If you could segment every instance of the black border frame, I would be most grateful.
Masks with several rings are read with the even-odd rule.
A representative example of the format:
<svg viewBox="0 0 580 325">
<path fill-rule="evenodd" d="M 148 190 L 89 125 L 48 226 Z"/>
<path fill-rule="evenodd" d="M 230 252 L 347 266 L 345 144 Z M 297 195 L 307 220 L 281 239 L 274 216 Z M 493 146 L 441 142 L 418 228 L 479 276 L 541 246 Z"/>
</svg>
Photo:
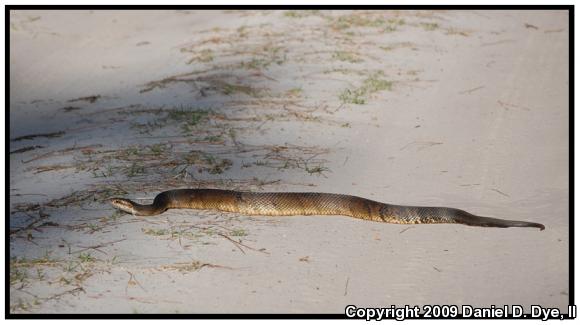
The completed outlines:
<svg viewBox="0 0 580 325">
<path fill-rule="evenodd" d="M 567 10 L 569 15 L 569 57 L 568 62 L 571 75 L 569 87 L 569 143 L 570 147 L 569 156 L 569 173 L 572 184 L 569 191 L 569 306 L 574 306 L 575 295 L 574 286 L 574 223 L 574 77 L 574 5 L 364 5 L 283 5 L 127 5 L 5 5 L 5 123 L 5 176 L 10 174 L 9 142 L 10 120 L 9 116 L 10 106 L 10 11 L 15 10 L 174 10 L 182 9 L 197 10 L 224 10 L 228 9 L 251 10 L 276 10 L 291 9 L 295 10 L 314 9 L 363 10 L 377 9 L 384 10 Z M 9 285 L 10 245 L 9 226 L 10 186 L 7 179 L 5 186 L 5 275 L 5 319 L 12 319 L 346 319 L 345 314 L 14 314 L 10 313 L 10 290 Z M 508 317 L 490 318 L 460 317 L 454 318 L 446 318 L 442 317 L 426 318 L 421 317 L 418 319 L 532 319 L 530 313 L 521 318 Z M 564 319 L 573 319 L 566 313 Z"/>
</svg>

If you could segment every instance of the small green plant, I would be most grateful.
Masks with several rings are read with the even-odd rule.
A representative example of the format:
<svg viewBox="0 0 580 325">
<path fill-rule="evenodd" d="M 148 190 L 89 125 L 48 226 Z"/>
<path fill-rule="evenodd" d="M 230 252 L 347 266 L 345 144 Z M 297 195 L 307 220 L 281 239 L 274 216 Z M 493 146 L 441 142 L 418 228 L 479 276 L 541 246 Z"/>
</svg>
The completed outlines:
<svg viewBox="0 0 580 325">
<path fill-rule="evenodd" d="M 98 225 L 94 224 L 88 224 L 87 227 L 93 232 L 100 231 L 98 230 L 102 229 L 102 227 Z"/>
<path fill-rule="evenodd" d="M 248 36 L 249 34 L 247 30 L 248 28 L 248 27 L 244 25 L 237 28 L 238 35 L 240 38 L 244 38 Z"/>
<path fill-rule="evenodd" d="M 317 15 L 319 14 L 319 10 L 292 10 L 284 12 L 284 16 L 286 17 L 293 18 L 302 18 L 307 17 L 313 15 Z"/>
<path fill-rule="evenodd" d="M 90 253 L 81 253 L 78 257 L 82 264 L 83 263 L 88 263 L 96 261 L 96 257 L 95 259 Z"/>
<path fill-rule="evenodd" d="M 233 164 L 232 160 L 227 159 L 223 159 L 218 163 L 214 163 L 211 168 L 207 171 L 211 174 L 220 174 L 231 167 Z"/>
<path fill-rule="evenodd" d="M 242 93 L 249 96 L 254 97 L 259 97 L 259 91 L 256 89 L 252 87 L 243 85 L 239 85 L 227 83 L 223 83 L 220 88 L 222 93 L 226 95 L 232 95 L 238 93 Z"/>
<path fill-rule="evenodd" d="M 366 93 L 372 93 L 385 90 L 392 90 L 392 83 L 393 82 L 382 79 L 380 79 L 381 73 L 377 73 L 370 77 L 365 80 L 363 84 L 363 87 Z"/>
<path fill-rule="evenodd" d="M 59 280 L 59 282 L 65 285 L 69 285 L 73 282 L 72 281 L 71 279 L 68 279 L 63 276 L 61 276 Z"/>
<path fill-rule="evenodd" d="M 435 30 L 440 27 L 439 26 L 437 23 L 420 23 L 420 25 L 423 29 L 427 31 L 431 31 Z"/>
<path fill-rule="evenodd" d="M 343 16 L 342 16 L 335 20 L 332 24 L 334 28 L 341 30 L 350 28 L 355 27 L 374 27 L 374 28 L 383 26 L 387 22 L 381 18 L 375 18 L 375 19 L 359 14 L 352 14 Z"/>
<path fill-rule="evenodd" d="M 148 235 L 157 236 L 164 236 L 169 234 L 169 231 L 165 229 L 158 229 L 146 228 L 142 228 L 142 232 Z"/>
<path fill-rule="evenodd" d="M 354 104 L 361 105 L 366 103 L 366 99 L 364 97 L 365 94 L 363 90 L 359 89 L 352 90 L 350 89 L 346 89 L 339 95 L 339 99 L 340 99 L 342 103 L 350 103 Z"/>
<path fill-rule="evenodd" d="M 284 63 L 287 59 L 285 51 L 282 50 L 285 48 L 278 46 L 265 46 L 262 52 L 258 53 L 256 57 L 253 58 L 249 61 L 243 61 L 240 63 L 240 67 L 245 69 L 256 70 L 263 69 L 267 68 L 274 63 L 280 65 Z"/>
<path fill-rule="evenodd" d="M 155 156 L 159 156 L 165 152 L 165 147 L 161 144 L 155 144 L 148 147 L 151 154 Z"/>
<path fill-rule="evenodd" d="M 204 141 L 213 143 L 218 142 L 222 142 L 223 140 L 223 138 L 221 136 L 217 135 L 209 135 L 211 136 L 206 136 L 201 140 Z"/>
<path fill-rule="evenodd" d="M 351 63 L 355 63 L 362 62 L 363 60 L 359 58 L 357 54 L 352 52 L 340 51 L 336 51 L 332 56 L 333 59 L 337 60 Z"/>
<path fill-rule="evenodd" d="M 290 97 L 298 97 L 302 92 L 302 88 L 300 87 L 296 87 L 298 88 L 293 88 L 287 91 L 286 90 L 286 95 Z"/>
<path fill-rule="evenodd" d="M 203 62 L 210 62 L 214 60 L 213 51 L 210 49 L 205 49 L 201 51 L 200 54 L 197 58 L 198 61 Z"/>
<path fill-rule="evenodd" d="M 168 118 L 172 120 L 184 123 L 188 126 L 195 126 L 202 122 L 206 121 L 209 117 L 211 111 L 207 110 L 195 110 L 175 109 L 168 112 Z"/>
<path fill-rule="evenodd" d="M 37 268 L 36 271 L 37 275 L 37 279 L 40 281 L 43 281 L 45 279 L 45 275 L 42 271 L 41 269 Z"/>
<path fill-rule="evenodd" d="M 305 169 L 308 173 L 312 175 L 313 174 L 322 174 L 323 172 L 330 171 L 328 168 L 321 166 L 310 167 L 306 166 Z"/>
<path fill-rule="evenodd" d="M 399 25 L 400 26 L 405 25 L 405 21 L 404 19 L 400 19 L 395 18 L 391 19 L 388 19 L 388 23 L 395 25 Z"/>
<path fill-rule="evenodd" d="M 358 88 L 353 90 L 349 89 L 345 89 L 339 96 L 341 102 L 361 105 L 367 103 L 367 98 L 370 94 L 381 91 L 386 90 L 392 90 L 392 82 L 381 78 L 383 74 L 379 72 L 374 74 L 363 81 L 363 85 Z"/>
<path fill-rule="evenodd" d="M 237 236 L 239 237 L 246 236 L 248 235 L 246 231 L 243 229 L 234 229 L 236 230 L 232 230 L 230 233 L 231 236 Z"/>
<path fill-rule="evenodd" d="M 139 154 L 140 150 L 139 148 L 135 147 L 130 147 L 124 150 L 124 155 L 129 156 L 134 156 Z"/>
<path fill-rule="evenodd" d="M 19 283 L 23 283 L 27 280 L 28 276 L 26 272 L 21 269 L 12 267 L 10 267 L 10 285 L 12 286 Z"/>
<path fill-rule="evenodd" d="M 385 26 L 382 30 L 383 32 L 387 32 L 388 33 L 397 31 L 397 26 L 393 25 L 389 25 Z"/>
<path fill-rule="evenodd" d="M 241 62 L 240 66 L 243 68 L 248 69 L 253 69 L 255 70 L 268 67 L 271 63 L 265 60 L 266 59 L 256 58 L 252 58 L 250 61 L 246 62 Z"/>
<path fill-rule="evenodd" d="M 126 174 L 128 177 L 132 177 L 146 173 L 145 172 L 145 167 L 135 162 L 133 162 L 130 167 L 126 170 Z"/>
<path fill-rule="evenodd" d="M 229 159 L 223 159 L 210 154 L 205 152 L 197 151 L 193 151 L 184 157 L 186 163 L 189 164 L 194 165 L 198 168 L 199 172 L 206 171 L 212 174 L 220 174 L 231 167 L 234 163 Z"/>
</svg>

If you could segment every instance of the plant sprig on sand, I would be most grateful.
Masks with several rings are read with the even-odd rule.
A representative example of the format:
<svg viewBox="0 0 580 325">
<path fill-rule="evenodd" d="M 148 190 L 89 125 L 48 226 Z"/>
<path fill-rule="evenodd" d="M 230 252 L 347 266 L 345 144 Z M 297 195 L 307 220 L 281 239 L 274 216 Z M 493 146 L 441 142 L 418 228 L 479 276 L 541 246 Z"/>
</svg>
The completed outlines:
<svg viewBox="0 0 580 325">
<path fill-rule="evenodd" d="M 359 105 L 366 104 L 369 96 L 377 92 L 388 90 L 392 90 L 393 82 L 381 78 L 384 74 L 380 72 L 377 72 L 364 80 L 362 85 L 355 89 L 345 89 L 340 93 L 339 98 L 342 103 L 346 103 L 355 104 Z"/>
</svg>

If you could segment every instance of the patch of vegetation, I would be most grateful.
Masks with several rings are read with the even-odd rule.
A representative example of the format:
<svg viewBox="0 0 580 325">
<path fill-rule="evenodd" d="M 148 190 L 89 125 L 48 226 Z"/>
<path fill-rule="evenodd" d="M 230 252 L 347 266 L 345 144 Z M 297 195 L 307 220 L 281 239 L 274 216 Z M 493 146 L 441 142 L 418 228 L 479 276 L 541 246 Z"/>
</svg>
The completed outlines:
<svg viewBox="0 0 580 325">
<path fill-rule="evenodd" d="M 376 73 L 364 80 L 362 86 L 354 90 L 346 89 L 338 96 L 342 103 L 347 103 L 361 105 L 366 103 L 368 96 L 374 93 L 385 90 L 391 90 L 393 85 L 392 81 L 385 80 L 381 78 L 383 74 L 381 73 Z"/>
<path fill-rule="evenodd" d="M 36 280 L 41 281 L 45 280 L 45 275 L 40 268 L 45 267 L 56 267 L 59 265 L 59 261 L 50 258 L 48 251 L 43 257 L 30 259 L 26 258 L 10 258 L 10 265 L 9 280 L 10 286 L 17 286 L 21 288 L 25 287 L 29 284 L 31 280 Z M 29 273 L 34 269 L 34 274 Z M 33 278 L 35 274 L 37 278 Z"/>
<path fill-rule="evenodd" d="M 301 95 L 303 90 L 302 89 L 301 87 L 297 87 L 295 88 L 290 89 L 284 93 L 286 94 L 285 95 L 289 97 L 297 97 Z"/>
<path fill-rule="evenodd" d="M 205 142 L 216 143 L 220 143 L 224 141 L 224 139 L 220 136 L 222 135 L 208 135 L 210 136 L 206 136 L 202 139 L 201 140 Z"/>
<path fill-rule="evenodd" d="M 378 46 L 385 51 L 392 51 L 396 49 L 405 48 L 412 48 L 414 47 L 413 43 L 409 42 L 398 42 L 400 43 L 396 43 L 386 46 Z"/>
<path fill-rule="evenodd" d="M 198 125 L 199 123 L 207 121 L 211 112 L 210 110 L 205 110 L 177 109 L 173 109 L 168 112 L 167 118 L 171 120 L 184 123 L 188 126 L 192 127 Z"/>
<path fill-rule="evenodd" d="M 92 254 L 88 253 L 81 253 L 78 257 L 81 263 L 88 263 L 95 262 L 96 260 L 96 258 L 90 255 Z"/>
<path fill-rule="evenodd" d="M 427 31 L 431 31 L 435 30 L 439 28 L 439 25 L 436 23 L 420 23 L 420 25 L 423 29 Z"/>
<path fill-rule="evenodd" d="M 165 123 L 163 123 L 157 120 L 153 121 L 150 121 L 146 123 L 131 123 L 131 124 L 130 128 L 137 131 L 142 134 L 149 134 L 154 130 L 159 129 L 165 126 Z"/>
<path fill-rule="evenodd" d="M 373 18 L 363 15 L 355 13 L 353 14 L 342 16 L 332 22 L 332 26 L 337 29 L 341 30 L 350 28 L 355 27 L 380 27 L 386 24 L 385 19 L 381 18 Z"/>
<path fill-rule="evenodd" d="M 219 267 L 223 267 L 223 266 L 200 262 L 201 261 L 191 261 L 193 262 L 183 263 L 177 263 L 169 265 L 162 266 L 161 269 L 164 270 L 170 270 L 177 271 L 183 273 L 187 273 L 197 271 L 205 267 L 213 267 L 211 268 Z"/>
<path fill-rule="evenodd" d="M 187 64 L 191 64 L 195 62 L 199 62 L 204 63 L 210 62 L 214 60 L 214 55 L 212 50 L 210 49 L 205 49 L 201 51 L 200 51 L 198 55 L 190 59 L 187 63 Z M 182 51 L 184 50 L 183 48 Z"/>
<path fill-rule="evenodd" d="M 358 63 L 363 61 L 356 53 L 343 51 L 336 51 L 332 56 L 333 59 L 346 62 L 353 63 Z"/>
<path fill-rule="evenodd" d="M 157 229 L 147 228 L 143 228 L 141 229 L 144 234 L 154 236 L 164 236 L 169 234 L 169 231 L 165 229 Z"/>
<path fill-rule="evenodd" d="M 252 58 L 250 61 L 246 62 L 245 61 L 240 64 L 242 68 L 249 69 L 259 69 L 268 67 L 271 63 L 272 62 L 265 60 L 267 59 L 259 58 Z"/>
<path fill-rule="evenodd" d="M 279 46 L 273 46 L 267 45 L 262 48 L 257 55 L 249 61 L 243 61 L 240 63 L 240 67 L 245 69 L 256 70 L 263 69 L 267 68 L 274 63 L 278 65 L 282 65 L 287 59 L 286 52 L 283 47 Z"/>
<path fill-rule="evenodd" d="M 90 231 L 90 233 L 93 233 L 100 230 L 104 228 L 104 226 L 100 226 L 95 224 L 87 224 L 86 226 Z"/>
<path fill-rule="evenodd" d="M 159 156 L 166 152 L 167 148 L 164 145 L 160 144 L 155 144 L 148 147 L 151 154 L 155 156 Z"/>
<path fill-rule="evenodd" d="M 49 258 L 48 252 L 44 257 L 31 259 L 25 258 L 11 258 L 10 263 L 11 268 L 27 267 L 44 266 L 58 266 L 59 261 Z"/>
<path fill-rule="evenodd" d="M 232 236 L 240 236 L 238 237 L 246 236 L 248 235 L 246 231 L 243 229 L 235 229 L 230 232 L 231 237 Z"/>
<path fill-rule="evenodd" d="M 234 163 L 229 159 L 222 159 L 208 153 L 203 152 L 199 151 L 193 151 L 184 158 L 187 163 L 193 165 L 197 168 L 199 173 L 206 171 L 212 174 L 220 174 L 229 169 Z"/>
<path fill-rule="evenodd" d="M 134 177 L 136 176 L 145 174 L 145 167 L 142 165 L 136 162 L 133 162 L 125 171 L 125 175 L 128 177 Z"/>
<path fill-rule="evenodd" d="M 28 278 L 28 275 L 26 271 L 22 269 L 11 267 L 10 270 L 9 280 L 11 286 L 18 284 L 24 284 Z"/>
<path fill-rule="evenodd" d="M 372 93 L 385 90 L 391 90 L 392 88 L 392 82 L 380 78 L 382 75 L 382 73 L 376 73 L 370 77 L 365 80 L 363 84 L 363 87 L 367 93 Z"/>
<path fill-rule="evenodd" d="M 391 18 L 393 19 L 388 19 L 388 23 L 395 25 L 396 25 L 400 26 L 405 25 L 405 20 L 401 18 Z"/>
<path fill-rule="evenodd" d="M 219 83 L 218 87 L 221 92 L 226 95 L 232 95 L 237 93 L 241 93 L 252 97 L 260 97 L 260 94 L 261 95 L 259 90 L 250 86 L 235 84 L 233 84 L 225 82 L 220 82 L 222 83 Z"/>
<path fill-rule="evenodd" d="M 454 28 L 447 28 L 445 32 L 446 35 L 458 35 L 466 37 L 470 36 L 470 32 L 456 29 Z"/>
<path fill-rule="evenodd" d="M 314 15 L 319 15 L 320 11 L 318 10 L 292 10 L 284 12 L 284 16 L 286 17 L 293 18 L 302 18 Z"/>
<path fill-rule="evenodd" d="M 366 104 L 365 92 L 361 89 L 357 89 L 353 90 L 349 89 L 344 89 L 342 93 L 339 96 L 340 101 L 345 104 L 348 103 L 360 105 Z"/>
<path fill-rule="evenodd" d="M 386 32 L 388 33 L 397 31 L 397 26 L 393 25 L 389 25 L 385 26 L 382 30 L 382 32 Z"/>
<path fill-rule="evenodd" d="M 354 36 L 354 34 L 348 29 L 355 28 L 373 28 L 378 29 L 382 32 L 392 32 L 397 30 L 397 28 L 406 24 L 405 19 L 396 18 L 376 17 L 376 15 L 365 13 L 356 12 L 351 14 L 338 17 L 339 18 L 333 18 L 327 17 L 330 21 L 331 27 L 337 30 L 342 31 L 347 35 Z"/>
<path fill-rule="evenodd" d="M 323 174 L 321 173 L 326 172 L 331 171 L 326 167 L 320 166 L 310 167 L 306 166 L 305 169 L 309 174 Z"/>
<path fill-rule="evenodd" d="M 133 146 L 125 149 L 122 154 L 126 156 L 135 156 L 139 155 L 140 152 L 140 148 Z"/>
<path fill-rule="evenodd" d="M 347 75 L 366 75 L 369 73 L 364 71 L 352 69 L 342 68 L 334 68 L 332 69 L 327 69 L 323 71 L 324 74 L 339 73 Z"/>
<path fill-rule="evenodd" d="M 82 285 L 83 281 L 92 276 L 95 269 L 97 259 L 86 253 L 82 253 L 76 257 L 72 254 L 70 260 L 56 260 L 49 257 L 49 252 L 46 252 L 45 256 L 40 258 L 10 258 L 10 289 L 24 292 L 33 298 L 25 300 L 19 299 L 17 304 L 11 304 L 11 310 L 28 310 L 50 300 L 57 299 L 65 295 L 75 295 L 80 292 L 84 292 Z M 55 284 L 61 284 L 67 286 L 74 286 L 74 288 L 54 294 L 42 297 L 36 295 L 23 289 L 29 286 L 35 285 L 46 286 L 52 286 Z M 58 268 L 48 272 L 46 268 Z"/>
<path fill-rule="evenodd" d="M 238 37 L 242 38 L 246 38 L 249 34 L 248 30 L 248 26 L 247 26 L 244 25 L 237 28 L 238 36 Z"/>
</svg>

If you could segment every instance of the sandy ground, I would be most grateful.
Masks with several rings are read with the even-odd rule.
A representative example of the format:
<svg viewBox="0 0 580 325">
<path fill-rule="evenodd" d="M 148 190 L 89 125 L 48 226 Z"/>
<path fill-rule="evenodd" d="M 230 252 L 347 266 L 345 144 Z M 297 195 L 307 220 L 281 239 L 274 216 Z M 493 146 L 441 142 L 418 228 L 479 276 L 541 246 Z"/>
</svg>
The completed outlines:
<svg viewBox="0 0 580 325">
<path fill-rule="evenodd" d="M 481 306 L 518 304 L 529 310 L 531 303 L 565 310 L 568 304 L 569 234 L 568 24 L 567 12 L 316 12 L 167 11 L 163 12 L 15 12 L 10 17 L 10 312 L 23 313 L 343 313 L 346 305 L 369 306 L 448 304 Z M 253 217 L 211 212 L 172 210 L 158 217 L 142 218 L 116 212 L 106 201 L 114 196 L 151 200 L 161 190 L 204 187 L 262 191 L 313 191 L 345 193 L 397 204 L 452 206 L 482 215 L 544 223 L 547 230 L 478 228 L 458 225 L 398 225 L 367 222 L 341 216 Z"/>
</svg>

